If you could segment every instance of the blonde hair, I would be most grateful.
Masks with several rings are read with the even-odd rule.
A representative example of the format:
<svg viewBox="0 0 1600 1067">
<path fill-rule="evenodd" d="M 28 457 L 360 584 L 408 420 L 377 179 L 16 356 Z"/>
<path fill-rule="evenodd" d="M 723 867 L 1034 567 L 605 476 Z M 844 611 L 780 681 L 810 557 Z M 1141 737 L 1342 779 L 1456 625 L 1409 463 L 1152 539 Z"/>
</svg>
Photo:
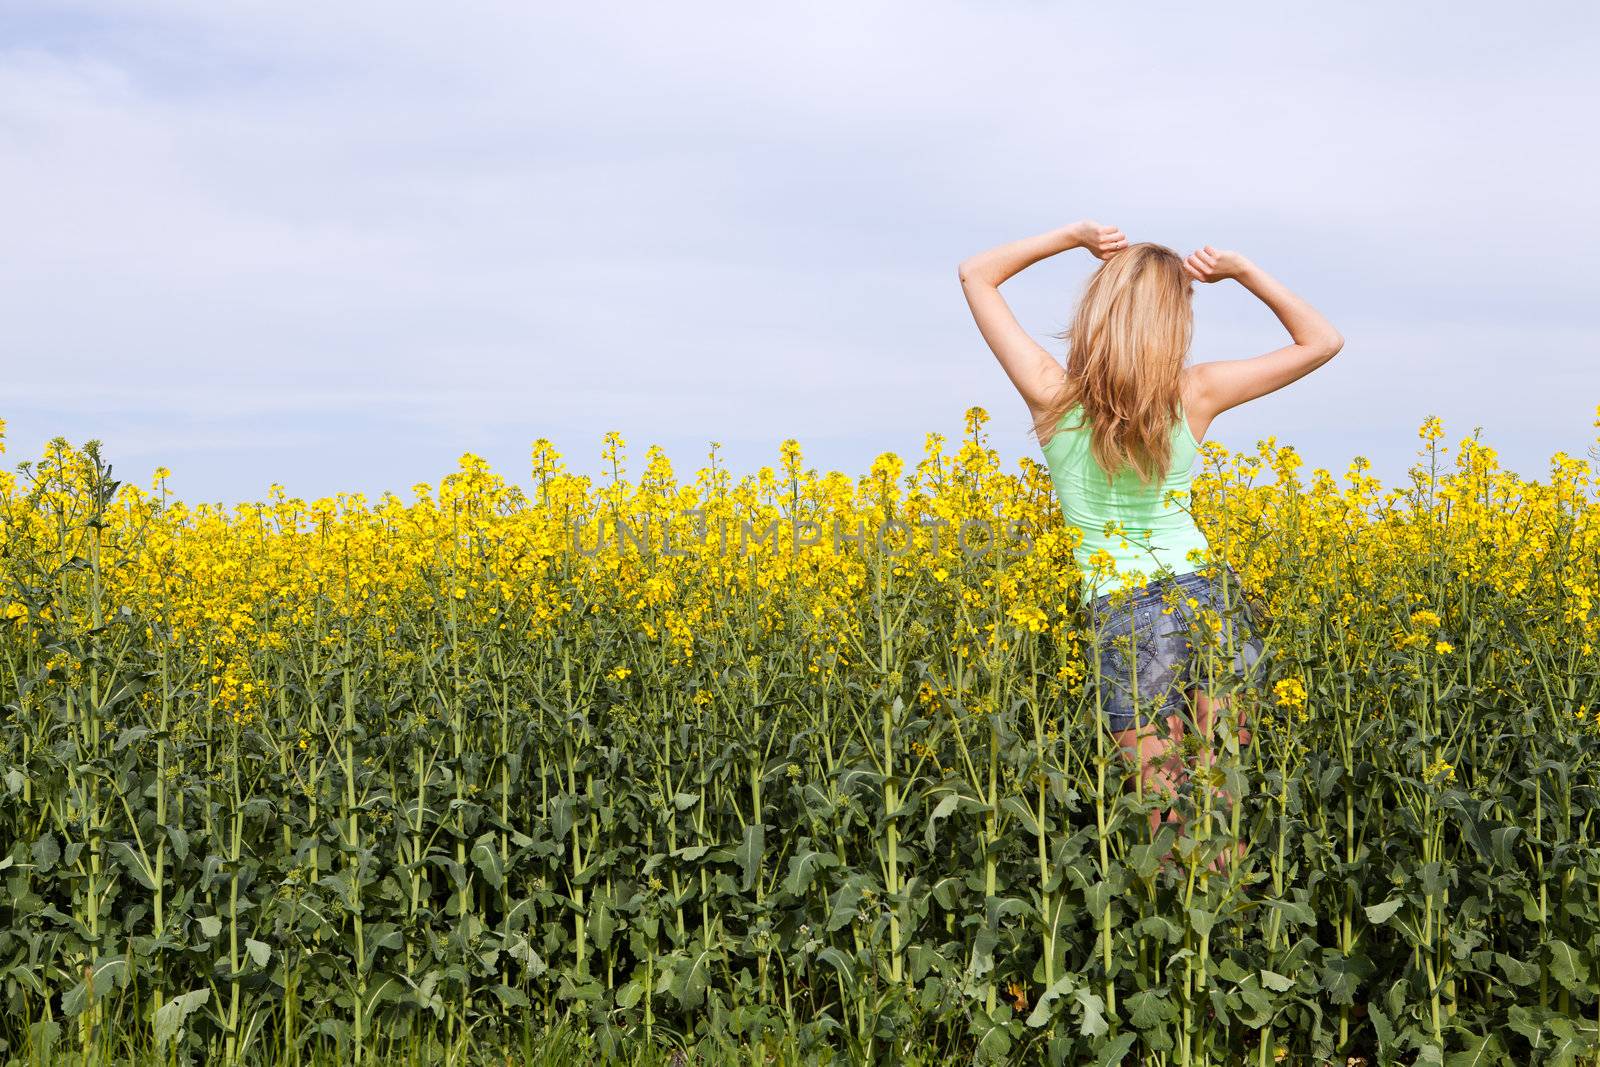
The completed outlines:
<svg viewBox="0 0 1600 1067">
<path fill-rule="evenodd" d="M 1070 342 L 1066 373 L 1050 404 L 1032 427 L 1042 446 L 1056 433 L 1064 416 L 1074 405 L 1082 404 L 1079 427 L 1086 419 L 1091 428 L 1091 452 L 1110 482 L 1114 474 L 1131 465 L 1144 484 L 1165 476 L 1171 461 L 1171 431 L 1181 413 L 1180 378 L 1192 339 L 1192 281 L 1179 255 L 1166 246 L 1142 241 L 1112 255 L 1093 273 L 1079 299 L 1071 325 L 1057 337 Z"/>
</svg>

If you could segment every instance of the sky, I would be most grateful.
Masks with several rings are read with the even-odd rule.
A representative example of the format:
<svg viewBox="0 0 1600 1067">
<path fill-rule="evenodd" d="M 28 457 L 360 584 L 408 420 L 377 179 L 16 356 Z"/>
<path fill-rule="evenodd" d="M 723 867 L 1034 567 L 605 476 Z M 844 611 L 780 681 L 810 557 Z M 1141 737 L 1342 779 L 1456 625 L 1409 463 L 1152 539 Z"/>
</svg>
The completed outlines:
<svg viewBox="0 0 1600 1067">
<path fill-rule="evenodd" d="M 1542 478 L 1554 453 L 1586 454 L 1600 397 L 1600 220 L 1594 200 L 1600 15 L 1591 3 L 1105 5 L 1021 2 L 606 3 L 0 1 L 0 406 L 10 463 L 37 456 L 49 438 L 100 439 L 121 477 L 145 483 L 159 465 L 185 500 L 260 500 L 274 482 L 303 497 L 436 483 L 469 450 L 525 485 L 533 440 L 549 437 L 575 471 L 599 472 L 603 433 L 620 432 L 635 470 L 655 443 L 687 477 L 716 442 L 735 471 L 776 463 L 783 439 L 800 440 L 808 466 L 861 473 L 884 451 L 915 459 L 931 431 L 958 438 L 969 406 L 988 409 L 991 440 L 1009 464 L 1036 453 L 1021 402 L 975 329 L 955 269 L 972 252 L 1089 217 L 1186 253 L 1203 244 L 1239 250 L 1319 308 L 1347 338 L 1342 354 L 1305 380 L 1217 418 L 1208 437 L 1236 450 L 1271 436 L 1340 475 L 1359 454 L 1392 483 L 1417 459 L 1419 424 L 1437 414 L 1451 444 L 1477 429 L 1513 471 Z M 1232 282 L 1197 291 L 1194 360 L 1255 356 L 1288 342 L 1271 311 Z M 1022 324 L 1051 351 L 1096 260 L 1076 250 L 1037 264 L 1002 286 Z"/>
</svg>

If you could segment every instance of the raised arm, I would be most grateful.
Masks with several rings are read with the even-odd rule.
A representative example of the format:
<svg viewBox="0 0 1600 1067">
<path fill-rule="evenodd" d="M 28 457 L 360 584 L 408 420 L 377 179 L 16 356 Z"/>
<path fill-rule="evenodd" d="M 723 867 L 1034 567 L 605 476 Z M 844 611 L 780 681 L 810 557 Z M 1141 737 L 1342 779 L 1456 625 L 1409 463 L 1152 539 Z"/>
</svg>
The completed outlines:
<svg viewBox="0 0 1600 1067">
<path fill-rule="evenodd" d="M 1064 373 L 1062 366 L 1020 326 L 998 289 L 1000 284 L 1026 267 L 1055 254 L 1077 247 L 1087 247 L 1097 258 L 1104 259 L 1127 246 L 1127 240 L 1119 229 L 1085 220 L 1037 236 L 1016 240 L 962 260 L 959 275 L 965 297 L 979 330 L 1036 419 L 1047 406 Z"/>
<path fill-rule="evenodd" d="M 1241 254 L 1206 247 L 1185 259 L 1185 268 L 1200 282 L 1214 282 L 1233 277 L 1273 311 L 1293 339 L 1293 344 L 1253 358 L 1209 362 L 1193 366 L 1191 373 L 1196 388 L 1189 407 L 1198 409 L 1196 416 L 1207 424 L 1216 414 L 1277 390 L 1301 378 L 1331 360 L 1342 348 L 1343 338 L 1330 322 L 1311 306 Z"/>
</svg>

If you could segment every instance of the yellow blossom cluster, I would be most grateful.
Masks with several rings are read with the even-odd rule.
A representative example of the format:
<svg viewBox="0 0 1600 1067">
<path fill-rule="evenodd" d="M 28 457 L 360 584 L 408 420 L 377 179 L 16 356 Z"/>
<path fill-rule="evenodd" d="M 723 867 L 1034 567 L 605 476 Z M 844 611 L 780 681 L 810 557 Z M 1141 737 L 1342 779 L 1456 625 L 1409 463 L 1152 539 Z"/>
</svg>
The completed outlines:
<svg viewBox="0 0 1600 1067">
<path fill-rule="evenodd" d="M 170 500 L 164 468 L 149 486 L 118 485 L 102 522 L 59 545 L 93 468 L 88 454 L 57 441 L 25 474 L 0 479 L 0 545 L 12 560 L 93 556 L 104 591 L 67 605 L 34 576 L 16 574 L 0 601 L 5 626 L 46 625 L 65 609 L 98 626 L 123 609 L 190 664 L 209 704 L 244 726 L 273 702 L 279 686 L 308 684 L 283 672 L 283 661 L 335 661 L 349 645 L 377 643 L 396 670 L 418 668 L 454 635 L 512 634 L 525 645 L 571 631 L 602 610 L 626 620 L 629 634 L 605 669 L 618 685 L 639 676 L 650 656 L 663 668 L 692 665 L 710 636 L 738 631 L 780 637 L 805 649 L 802 669 L 821 678 L 864 657 L 863 605 L 896 595 L 917 606 L 900 620 L 937 633 L 963 663 L 1017 654 L 1027 641 L 1047 639 L 1066 654 L 1040 669 L 1056 693 L 1078 691 L 1086 677 L 1077 530 L 1064 526 L 1045 466 L 1029 457 L 1008 473 L 983 433 L 988 414 L 973 408 L 958 447 L 931 433 L 919 462 L 882 454 L 860 478 L 807 468 L 799 442 L 783 441 L 778 465 L 735 478 L 714 445 L 703 468 L 681 481 L 660 449 L 648 448 L 635 476 L 621 434 L 604 435 L 600 476 L 572 472 L 548 439 L 534 443 L 529 487 L 516 486 L 470 454 L 442 481 L 371 499 L 357 492 L 305 501 L 274 485 L 263 500 L 226 507 Z M 1218 557 L 1229 560 L 1277 633 L 1315 628 L 1364 637 L 1347 643 L 1348 669 L 1369 669 L 1387 651 L 1438 657 L 1481 647 L 1471 604 L 1491 600 L 1587 659 L 1600 635 L 1600 532 L 1593 465 L 1559 453 L 1545 481 L 1529 481 L 1501 468 L 1493 451 L 1474 437 L 1461 441 L 1452 470 L 1440 420 L 1429 418 L 1419 432 L 1424 454 L 1408 485 L 1385 490 L 1358 456 L 1341 480 L 1320 467 L 1306 478 L 1296 450 L 1269 437 L 1252 456 L 1207 443 L 1190 505 Z M 1305 713 L 1305 681 L 1278 681 L 1277 704 Z"/>
</svg>

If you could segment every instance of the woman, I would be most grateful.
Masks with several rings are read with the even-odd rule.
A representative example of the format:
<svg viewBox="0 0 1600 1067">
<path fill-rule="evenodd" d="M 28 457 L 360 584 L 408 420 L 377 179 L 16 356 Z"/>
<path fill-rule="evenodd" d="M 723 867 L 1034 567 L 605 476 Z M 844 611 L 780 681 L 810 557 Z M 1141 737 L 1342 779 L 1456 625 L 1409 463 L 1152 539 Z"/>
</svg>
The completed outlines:
<svg viewBox="0 0 1600 1067">
<path fill-rule="evenodd" d="M 1328 362 L 1342 348 L 1342 337 L 1322 315 L 1242 255 L 1207 246 L 1185 258 L 1156 243 L 1130 244 L 1119 228 L 1083 221 L 975 255 L 960 264 L 961 285 L 980 331 L 1027 404 L 1067 521 L 1084 532 L 1075 556 L 1095 633 L 1092 643 L 1099 705 L 1122 752 L 1135 764 L 1144 783 L 1174 794 L 1187 776 L 1179 750 L 1188 723 L 1198 732 L 1198 758 L 1208 763 L 1213 732 L 1227 705 L 1205 668 L 1190 636 L 1204 608 L 1222 622 L 1221 658 L 1234 676 L 1250 673 L 1262 652 L 1230 566 L 1209 557 L 1209 547 L 1188 509 L 1191 464 L 1216 415 L 1284 387 Z M 1211 283 L 1234 279 L 1266 304 L 1286 327 L 1293 343 L 1259 357 L 1188 365 L 1194 280 Z M 1087 283 L 1066 336 L 1071 346 L 1065 369 L 1021 328 L 998 289 L 1002 282 L 1042 258 L 1082 247 L 1103 262 Z M 1151 812 L 1152 834 L 1160 825 L 1160 812 Z M 1165 732 L 1155 725 L 1165 711 Z"/>
</svg>

